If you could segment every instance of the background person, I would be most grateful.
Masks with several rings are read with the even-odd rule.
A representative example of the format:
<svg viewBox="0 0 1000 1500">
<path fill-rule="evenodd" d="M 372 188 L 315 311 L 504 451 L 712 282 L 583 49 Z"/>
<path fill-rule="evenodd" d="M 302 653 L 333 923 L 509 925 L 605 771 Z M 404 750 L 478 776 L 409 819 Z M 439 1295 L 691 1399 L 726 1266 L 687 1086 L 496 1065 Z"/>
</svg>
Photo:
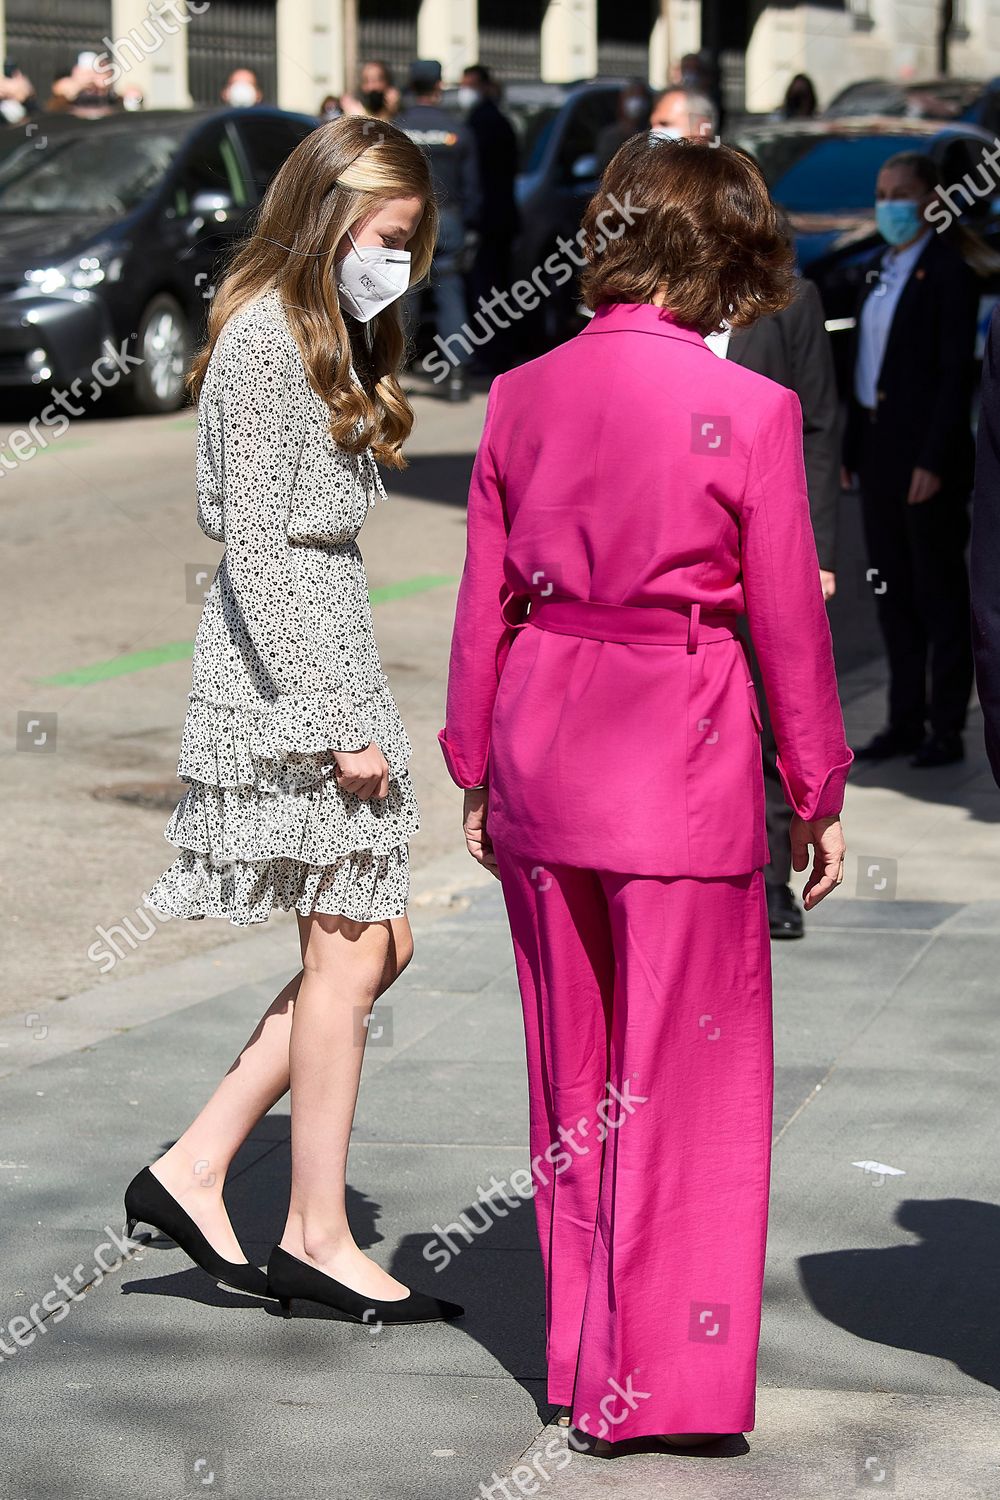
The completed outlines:
<svg viewBox="0 0 1000 1500">
<path fill-rule="evenodd" d="M 840 493 L 841 414 L 833 355 L 820 294 L 814 282 L 797 276 L 792 301 L 785 308 L 750 325 L 707 340 L 714 352 L 796 392 L 802 411 L 804 461 L 811 522 L 819 562 L 821 591 L 826 601 L 835 593 L 836 538 Z M 756 654 L 751 651 L 751 662 L 760 693 L 763 722 L 762 740 L 768 841 L 771 857 L 764 871 L 771 937 L 798 938 L 805 934 L 802 912 L 791 888 L 791 816 L 777 763 L 777 745 Z M 783 227 L 790 242 L 787 223 Z"/>
<path fill-rule="evenodd" d="M 798 120 L 815 118 L 818 110 L 818 101 L 814 86 L 809 76 L 801 73 L 793 77 L 787 88 L 779 115 L 783 120 Z"/>
<path fill-rule="evenodd" d="M 428 154 L 441 221 L 431 276 L 431 290 L 434 298 L 436 331 L 442 342 L 461 332 L 467 318 L 464 278 L 467 260 L 474 256 L 483 208 L 476 142 L 465 124 L 441 106 L 442 70 L 439 61 L 416 60 L 410 74 L 411 103 L 400 112 L 396 124 Z M 448 399 L 465 400 L 468 392 L 465 368 L 469 355 L 454 341 L 455 359 L 447 384 Z M 417 311 L 411 304 L 407 314 L 414 319 Z"/>
<path fill-rule="evenodd" d="M 248 68 L 237 68 L 230 73 L 221 91 L 220 98 L 225 105 L 236 108 L 250 108 L 263 102 L 264 95 L 255 72 Z"/>
<path fill-rule="evenodd" d="M 632 80 L 621 89 L 618 101 L 617 118 L 599 132 L 596 145 L 599 172 L 602 173 L 619 148 L 634 134 L 646 128 L 651 109 L 651 94 L 648 85 L 640 80 Z"/>
<path fill-rule="evenodd" d="M 654 101 L 649 120 L 649 127 L 653 133 L 666 139 L 681 140 L 714 139 L 718 132 L 718 115 L 714 103 L 707 94 L 699 90 L 679 86 L 668 88 L 659 94 Z"/>
<path fill-rule="evenodd" d="M 880 170 L 876 190 L 876 220 L 887 247 L 872 258 L 859 307 L 853 353 L 853 382 L 844 447 L 845 477 L 858 476 L 871 580 L 889 664 L 888 725 L 854 753 L 872 762 L 911 752 L 914 766 L 938 767 L 963 759 L 963 731 L 974 676 L 965 549 L 969 533 L 968 502 L 974 463 L 971 406 L 978 295 L 975 278 L 956 247 L 924 218 L 939 180 L 934 162 L 926 155 L 908 151 L 891 157 Z"/>
<path fill-rule="evenodd" d="M 772 1081 L 770 951 L 762 870 L 766 858 L 759 716 L 736 620 L 746 610 L 772 711 L 792 820 L 796 869 L 815 851 L 804 903 L 810 909 L 842 879 L 844 848 L 839 819 L 850 756 L 844 733 L 802 463 L 802 416 L 794 393 L 710 353 L 702 336 L 727 318 L 735 328 L 785 305 L 792 292 L 791 256 L 758 167 L 741 152 L 700 143 L 652 144 L 643 134 L 618 151 L 585 215 L 583 295 L 595 316 L 577 338 L 495 380 L 469 492 L 467 556 L 457 603 L 442 746 L 452 778 L 465 789 L 464 827 L 470 853 L 500 877 L 512 931 L 528 1048 L 532 1157 L 597 1115 L 609 1089 L 641 1096 L 607 1148 L 577 1155 L 558 1179 L 536 1184 L 535 1203 L 546 1280 L 548 1398 L 580 1419 L 599 1410 L 609 1382 L 640 1370 L 648 1397 L 614 1429 L 617 1441 L 658 1434 L 689 1443 L 752 1428 L 770 1158 Z M 599 214 L 629 194 L 646 211 L 599 251 Z M 708 1297 L 727 1308 L 728 1330 L 707 1359 L 699 1329 L 722 1324 Z"/>
<path fill-rule="evenodd" d="M 341 101 L 343 112 L 349 114 L 358 114 L 389 121 L 395 118 L 401 106 L 401 97 L 388 64 L 380 59 L 371 59 L 362 63 L 359 73 L 359 87 L 357 95 L 344 95 Z"/>
<path fill-rule="evenodd" d="M 1000 320 L 995 309 L 990 322 L 984 355 L 981 395 L 978 422 L 970 563 L 974 661 L 979 700 L 983 713 L 987 753 L 995 781 L 1000 787 Z"/>
<path fill-rule="evenodd" d="M 113 86 L 113 67 L 110 61 L 91 51 L 79 53 L 69 73 L 57 76 L 53 82 L 51 95 L 46 106 L 47 111 L 69 113 L 82 118 L 101 118 L 121 108 L 122 103 Z"/>
<path fill-rule="evenodd" d="M 0 80 L 0 123 L 16 125 L 22 123 L 30 113 L 37 111 L 38 103 L 33 85 L 25 73 L 15 64 L 6 62 Z"/>
<path fill-rule="evenodd" d="M 467 306 L 478 306 L 480 297 L 487 299 L 493 288 L 504 289 L 512 284 L 512 247 L 521 223 L 515 196 L 515 181 L 518 170 L 518 143 L 514 128 L 497 104 L 498 85 L 489 69 L 477 63 L 464 70 L 458 102 L 466 111 L 466 125 L 475 143 L 481 190 L 480 236 L 467 282 Z M 478 357 L 491 369 L 506 368 L 514 354 L 509 330 L 500 329 Z"/>
</svg>

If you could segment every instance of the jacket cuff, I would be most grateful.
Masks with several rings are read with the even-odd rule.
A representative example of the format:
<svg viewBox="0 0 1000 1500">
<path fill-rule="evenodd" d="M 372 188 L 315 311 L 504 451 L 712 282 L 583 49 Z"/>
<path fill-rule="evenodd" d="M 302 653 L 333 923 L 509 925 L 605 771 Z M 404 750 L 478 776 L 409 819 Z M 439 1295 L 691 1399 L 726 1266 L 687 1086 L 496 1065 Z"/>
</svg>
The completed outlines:
<svg viewBox="0 0 1000 1500">
<path fill-rule="evenodd" d="M 275 702 L 271 716 L 271 727 L 276 748 L 281 755 L 314 753 L 326 750 L 350 752 L 366 748 L 374 738 L 374 725 L 363 711 L 341 695 L 320 692 L 297 696 L 282 696 Z"/>
<path fill-rule="evenodd" d="M 828 817 L 839 817 L 842 811 L 846 783 L 850 767 L 854 759 L 853 752 L 848 750 L 848 759 L 832 768 L 817 789 L 800 788 L 800 794 L 796 795 L 792 788 L 780 757 L 776 757 L 777 768 L 787 803 L 802 820 L 809 822 Z"/>
<path fill-rule="evenodd" d="M 449 774 L 456 785 L 463 789 L 475 788 L 486 782 L 489 750 L 488 744 L 477 763 L 470 763 L 448 739 L 445 727 L 440 730 L 437 736 Z"/>
</svg>

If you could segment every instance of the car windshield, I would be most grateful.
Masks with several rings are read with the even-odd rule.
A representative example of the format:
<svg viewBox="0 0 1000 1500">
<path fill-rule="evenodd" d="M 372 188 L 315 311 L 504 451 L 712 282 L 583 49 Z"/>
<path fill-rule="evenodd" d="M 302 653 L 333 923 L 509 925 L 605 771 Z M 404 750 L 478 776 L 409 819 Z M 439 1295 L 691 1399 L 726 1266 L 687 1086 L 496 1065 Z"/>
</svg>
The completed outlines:
<svg viewBox="0 0 1000 1500">
<path fill-rule="evenodd" d="M 134 207 L 163 176 L 180 145 L 181 137 L 173 133 L 114 130 L 93 137 L 88 131 L 66 136 L 51 136 L 45 144 L 44 133 L 25 142 L 0 161 L 0 213 L 118 215 Z"/>
<path fill-rule="evenodd" d="M 873 207 L 877 175 L 884 162 L 897 152 L 922 148 L 923 142 L 912 135 L 821 135 L 803 132 L 745 136 L 736 143 L 756 157 L 775 201 L 792 213 L 832 213 L 869 210 Z"/>
</svg>

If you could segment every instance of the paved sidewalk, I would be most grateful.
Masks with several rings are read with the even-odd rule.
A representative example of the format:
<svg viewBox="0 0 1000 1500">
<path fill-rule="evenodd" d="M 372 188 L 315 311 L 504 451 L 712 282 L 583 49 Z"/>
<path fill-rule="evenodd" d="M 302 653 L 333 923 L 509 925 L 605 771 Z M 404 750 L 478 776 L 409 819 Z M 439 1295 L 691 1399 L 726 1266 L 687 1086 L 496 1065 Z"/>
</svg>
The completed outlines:
<svg viewBox="0 0 1000 1500">
<path fill-rule="evenodd" d="M 141 1246 L 103 1279 L 95 1276 L 99 1246 L 122 1228 L 121 1190 L 135 1170 L 162 1150 L 196 1110 L 294 964 L 295 934 L 288 918 L 216 950 L 0 1022 L 3 1223 L 2 1414 L 5 1460 L 0 1500 L 117 1500 L 215 1493 L 256 1500 L 464 1500 L 480 1495 L 692 1500 L 839 1500 L 867 1487 L 915 1500 L 1000 1493 L 996 1079 L 1000 1058 L 1000 894 L 996 875 L 1000 797 L 987 775 L 975 716 L 966 766 L 929 774 L 898 766 L 860 773 L 851 785 L 846 822 L 852 848 L 845 887 L 810 919 L 806 942 L 776 947 L 776 1149 L 756 1432 L 696 1456 L 661 1453 L 649 1442 L 611 1460 L 567 1452 L 544 1398 L 542 1286 L 530 1203 L 506 1209 L 437 1275 L 423 1248 L 528 1160 L 523 1052 L 510 943 L 498 892 L 457 855 L 425 874 L 437 902 L 414 906 L 417 957 L 378 1014 L 385 1030 L 370 1041 L 349 1171 L 358 1238 L 398 1275 L 467 1305 L 462 1324 L 369 1331 L 318 1316 L 282 1320 L 273 1305 L 221 1291 L 171 1246 Z M 289 1184 L 287 1100 L 264 1123 L 239 1157 L 227 1197 L 247 1251 L 262 1261 L 280 1228 Z M 876 672 L 845 692 L 852 738 L 878 726 L 881 689 Z M 41 1332 L 16 1321 L 45 1299 Z M 82 1293 L 63 1309 L 58 1276 Z"/>
</svg>

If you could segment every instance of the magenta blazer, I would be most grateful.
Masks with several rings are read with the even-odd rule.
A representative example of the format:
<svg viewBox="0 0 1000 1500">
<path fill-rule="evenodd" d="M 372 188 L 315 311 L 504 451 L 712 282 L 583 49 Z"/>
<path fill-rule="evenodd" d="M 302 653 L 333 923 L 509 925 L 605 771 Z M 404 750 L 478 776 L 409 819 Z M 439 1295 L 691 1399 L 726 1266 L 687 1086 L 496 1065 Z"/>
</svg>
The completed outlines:
<svg viewBox="0 0 1000 1500">
<path fill-rule="evenodd" d="M 452 641 L 445 727 L 439 737 L 451 776 L 461 787 L 490 782 L 488 829 L 493 840 L 540 861 L 630 873 L 710 877 L 744 873 L 768 863 L 758 707 L 744 647 L 731 628 L 744 611 L 760 664 L 778 747 L 778 766 L 788 802 L 805 820 L 840 813 L 851 754 L 845 741 L 831 641 L 810 520 L 803 461 L 801 408 L 795 393 L 712 353 L 701 336 L 652 304 L 604 304 L 577 338 L 495 380 L 470 485 L 467 550 Z"/>
</svg>

